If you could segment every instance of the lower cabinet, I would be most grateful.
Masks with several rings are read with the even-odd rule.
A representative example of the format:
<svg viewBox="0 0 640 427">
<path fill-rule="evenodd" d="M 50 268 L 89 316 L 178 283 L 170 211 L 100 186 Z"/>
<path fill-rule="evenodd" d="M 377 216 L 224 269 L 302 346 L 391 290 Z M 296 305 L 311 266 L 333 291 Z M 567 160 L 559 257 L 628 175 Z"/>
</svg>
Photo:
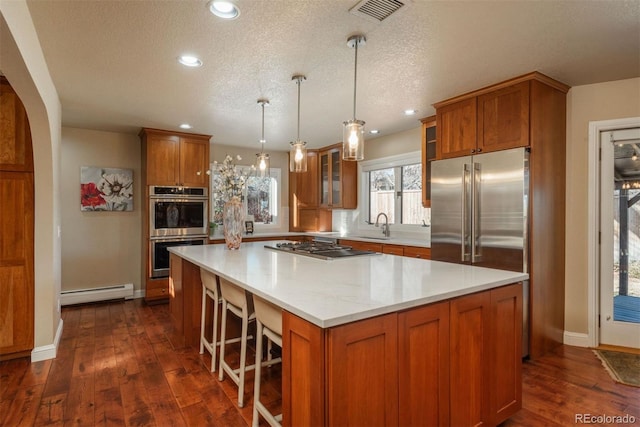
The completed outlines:
<svg viewBox="0 0 640 427">
<path fill-rule="evenodd" d="M 498 425 L 521 408 L 522 285 L 514 284 L 495 289 L 326 329 L 320 328 L 285 311 L 283 318 L 283 426 L 303 425 L 439 425 L 443 426 Z"/>
</svg>

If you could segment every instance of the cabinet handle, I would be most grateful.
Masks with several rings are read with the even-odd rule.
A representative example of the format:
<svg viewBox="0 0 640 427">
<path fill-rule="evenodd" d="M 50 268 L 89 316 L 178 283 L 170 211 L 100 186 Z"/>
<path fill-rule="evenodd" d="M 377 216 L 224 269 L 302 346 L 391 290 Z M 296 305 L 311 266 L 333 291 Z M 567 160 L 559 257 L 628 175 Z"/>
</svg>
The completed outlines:
<svg viewBox="0 0 640 427">
<path fill-rule="evenodd" d="M 476 152 L 476 150 L 475 149 L 471 149 L 471 152 L 472 154 Z"/>
<path fill-rule="evenodd" d="M 198 176 L 202 175 L 201 174 L 201 171 L 197 171 L 196 174 Z"/>
<path fill-rule="evenodd" d="M 478 149 L 477 150 L 478 153 L 482 152 L 482 149 L 480 148 Z"/>
</svg>

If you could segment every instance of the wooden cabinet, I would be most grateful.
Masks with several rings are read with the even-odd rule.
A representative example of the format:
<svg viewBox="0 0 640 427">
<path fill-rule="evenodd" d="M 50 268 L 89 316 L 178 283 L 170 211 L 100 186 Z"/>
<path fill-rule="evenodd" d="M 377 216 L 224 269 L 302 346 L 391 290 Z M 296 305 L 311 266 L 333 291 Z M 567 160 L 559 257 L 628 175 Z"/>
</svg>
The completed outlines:
<svg viewBox="0 0 640 427">
<path fill-rule="evenodd" d="M 328 425 L 372 426 L 377 425 L 396 425 L 398 421 L 398 336 L 397 315 L 395 313 L 331 328 L 328 332 L 327 351 Z"/>
<path fill-rule="evenodd" d="M 398 338 L 399 396 L 399 426 L 449 426 L 449 302 L 442 302 L 402 312 L 398 316 Z"/>
<path fill-rule="evenodd" d="M 437 158 L 447 158 L 524 146 L 530 147 L 529 168 L 528 252 L 530 280 L 530 322 L 529 354 L 533 359 L 552 350 L 563 342 L 564 321 L 565 245 L 565 203 L 566 198 L 564 181 L 557 178 L 566 176 L 566 94 L 570 87 L 538 72 L 533 72 L 434 104 L 436 108 L 437 130 Z"/>
<path fill-rule="evenodd" d="M 321 149 L 319 161 L 320 173 L 320 207 L 333 208 L 353 209 L 357 208 L 357 162 L 353 161 L 342 161 L 342 144 L 337 144 L 332 146 Z"/>
<path fill-rule="evenodd" d="M 421 157 L 422 161 L 422 203 L 424 207 L 431 207 L 431 161 L 435 160 L 437 150 L 436 146 L 437 142 L 436 125 L 436 116 L 432 116 L 421 119 L 422 125 L 422 153 Z"/>
<path fill-rule="evenodd" d="M 408 246 L 393 244 L 382 243 L 361 241 L 344 239 L 339 239 L 340 244 L 346 245 L 358 250 L 366 250 L 384 253 L 415 258 L 427 259 L 431 259 L 431 249 L 424 247 Z"/>
<path fill-rule="evenodd" d="M 328 329 L 319 328 L 285 311 L 283 315 L 283 425 L 444 425 L 479 425 L 496 426 L 521 409 L 522 284 L 518 283 L 449 300 L 355 322 Z"/>
<path fill-rule="evenodd" d="M 426 259 L 431 259 L 431 249 L 425 247 L 405 246 L 403 255 L 407 257 Z"/>
<path fill-rule="evenodd" d="M 166 186 L 209 187 L 209 145 L 210 135 L 192 134 L 155 129 L 143 128 L 140 133 L 142 144 L 142 164 L 143 186 L 145 193 L 145 200 L 143 204 L 143 246 L 142 251 L 143 269 L 145 277 L 145 302 L 166 302 L 169 297 L 169 281 L 167 277 L 157 278 L 151 278 L 151 254 L 149 234 L 149 185 Z"/>
<path fill-rule="evenodd" d="M 471 98 L 442 106 L 436 105 L 437 128 L 438 132 L 436 158 L 441 159 L 464 156 L 474 153 L 477 146 L 476 129 L 476 98 Z"/>
<path fill-rule="evenodd" d="M 144 168 L 146 172 L 146 185 L 153 185 L 203 187 L 208 187 L 209 176 L 206 172 L 209 168 L 209 135 L 186 134 L 146 128 L 140 132 L 143 143 Z"/>
<path fill-rule="evenodd" d="M 319 205 L 319 152 L 316 150 L 307 150 L 307 172 L 289 172 L 289 204 L 290 208 L 289 223 L 289 231 L 331 231 L 332 225 L 332 214 L 330 210 L 326 209 L 321 209 Z"/>
<path fill-rule="evenodd" d="M 22 102 L 4 77 L 0 76 L 0 266 L 0 360 L 29 356 L 34 345 L 34 219 L 35 213 L 32 144 L 28 119 Z"/>
<path fill-rule="evenodd" d="M 520 147 L 525 147 L 529 145 L 529 105 L 530 101 L 529 90 L 530 81 L 521 81 L 517 83 L 499 87 L 489 91 L 457 101 L 446 101 L 436 104 L 437 118 L 437 127 L 439 131 L 437 158 L 450 158 Z"/>
</svg>

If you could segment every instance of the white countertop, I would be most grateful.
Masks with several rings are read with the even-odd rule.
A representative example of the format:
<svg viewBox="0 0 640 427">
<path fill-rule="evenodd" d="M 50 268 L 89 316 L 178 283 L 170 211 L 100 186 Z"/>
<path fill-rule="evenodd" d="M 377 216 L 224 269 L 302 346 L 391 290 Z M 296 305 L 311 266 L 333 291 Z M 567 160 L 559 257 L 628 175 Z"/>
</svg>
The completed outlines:
<svg viewBox="0 0 640 427">
<path fill-rule="evenodd" d="M 171 247 L 169 251 L 234 283 L 300 317 L 322 328 L 326 328 L 476 292 L 528 279 L 527 274 L 383 254 L 340 258 L 326 261 L 306 256 L 271 250 L 263 247 L 278 241 L 242 243 L 240 250 L 232 251 L 227 249 L 225 245 L 214 245 Z"/>
<path fill-rule="evenodd" d="M 302 235 L 307 236 L 360 241 L 388 244 L 394 244 L 398 245 L 423 247 L 430 248 L 430 239 L 423 236 L 413 237 L 413 234 L 403 233 L 392 233 L 391 237 L 385 237 L 380 233 L 363 232 L 361 233 L 350 233 L 346 234 L 338 232 L 307 232 L 271 231 L 269 232 L 259 232 L 243 235 L 243 238 L 260 238 L 277 237 L 298 236 Z M 223 234 L 214 236 L 214 239 L 224 239 Z"/>
</svg>

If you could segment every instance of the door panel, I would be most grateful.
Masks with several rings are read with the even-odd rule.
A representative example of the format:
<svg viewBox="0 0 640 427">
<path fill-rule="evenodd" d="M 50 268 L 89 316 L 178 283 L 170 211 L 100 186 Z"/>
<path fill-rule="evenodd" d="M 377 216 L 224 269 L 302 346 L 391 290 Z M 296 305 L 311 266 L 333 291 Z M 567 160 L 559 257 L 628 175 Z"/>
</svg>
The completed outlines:
<svg viewBox="0 0 640 427">
<path fill-rule="evenodd" d="M 640 187 L 640 162 L 631 158 L 640 154 L 640 128 L 602 132 L 600 140 L 601 151 L 600 202 L 601 207 L 600 230 L 601 237 L 600 254 L 600 343 L 627 347 L 640 348 Z"/>
</svg>

